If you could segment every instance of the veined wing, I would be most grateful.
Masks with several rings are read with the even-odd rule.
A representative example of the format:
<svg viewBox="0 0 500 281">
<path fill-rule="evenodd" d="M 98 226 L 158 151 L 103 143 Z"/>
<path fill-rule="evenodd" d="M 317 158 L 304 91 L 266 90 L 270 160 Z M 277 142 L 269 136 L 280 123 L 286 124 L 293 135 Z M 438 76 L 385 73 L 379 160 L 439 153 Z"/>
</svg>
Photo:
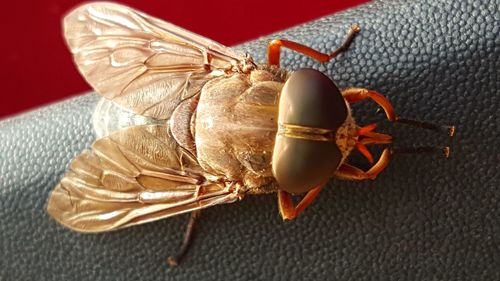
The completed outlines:
<svg viewBox="0 0 500 281">
<path fill-rule="evenodd" d="M 224 72 L 215 70 L 233 71 L 240 68 L 248 62 L 249 58 L 213 41 L 171 24 L 118 4 L 101 2 L 82 5 L 71 12 L 64 18 L 64 35 L 68 45 L 74 55 L 74 59 L 81 73 L 97 92 L 138 114 L 161 119 L 169 118 L 171 113 L 180 100 L 196 94 L 207 80 L 216 75 L 220 75 Z"/>
<path fill-rule="evenodd" d="M 92 146 L 92 151 L 84 151 L 71 162 L 70 169 L 53 191 L 48 202 L 48 212 L 60 223 L 74 230 L 82 232 L 99 232 L 112 230 L 156 220 L 220 204 L 233 202 L 239 198 L 237 185 L 204 172 L 195 160 L 181 149 L 168 132 L 168 127 L 161 125 L 138 126 L 115 132 L 108 136 L 97 140 Z"/>
</svg>

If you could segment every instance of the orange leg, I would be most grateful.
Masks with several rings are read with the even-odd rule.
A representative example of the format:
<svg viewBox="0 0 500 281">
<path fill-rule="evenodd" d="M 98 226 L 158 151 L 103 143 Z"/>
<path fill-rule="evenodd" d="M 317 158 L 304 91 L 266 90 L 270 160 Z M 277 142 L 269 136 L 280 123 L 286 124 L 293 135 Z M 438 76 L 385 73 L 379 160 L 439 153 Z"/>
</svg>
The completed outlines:
<svg viewBox="0 0 500 281">
<path fill-rule="evenodd" d="M 348 88 L 341 91 L 343 96 L 347 102 L 352 103 L 370 98 L 383 108 L 385 112 L 387 117 L 390 121 L 408 125 L 421 128 L 432 130 L 438 132 L 443 130 L 447 132 L 449 136 L 454 136 L 455 132 L 455 126 L 450 126 L 438 125 L 433 123 L 415 120 L 411 119 L 401 118 L 396 115 L 392 106 L 388 99 L 378 92 L 369 90 L 364 88 Z M 374 133 L 369 132 L 370 128 L 366 128 L 368 134 L 364 134 L 367 136 Z"/>
<path fill-rule="evenodd" d="M 395 113 L 391 103 L 382 95 L 380 93 L 362 88 L 348 88 L 343 90 L 342 89 L 342 94 L 347 102 L 352 103 L 367 99 L 371 99 L 384 109 L 387 117 L 390 121 L 398 122 L 398 118 Z M 385 134 L 375 133 L 376 124 L 372 124 L 359 128 L 357 132 L 357 136 L 362 137 L 356 144 L 355 146 L 358 151 L 367 158 L 370 163 L 373 163 L 373 157 L 366 146 L 368 144 L 386 144 L 391 142 L 391 137 Z"/>
<path fill-rule="evenodd" d="M 292 196 L 290 193 L 283 191 L 278 191 L 278 200 L 279 210 L 281 215 L 284 220 L 289 220 L 293 219 L 306 209 L 314 200 L 320 192 L 324 185 L 323 184 L 310 190 L 306 194 L 300 202 L 295 207 L 292 201 Z"/>
<path fill-rule="evenodd" d="M 383 108 L 386 114 L 387 118 L 391 121 L 396 121 L 397 119 L 396 115 L 392 106 L 388 99 L 378 92 L 369 90 L 364 88 L 348 88 L 342 90 L 342 94 L 344 98 L 345 98 L 347 102 L 352 103 L 370 98 Z"/>
<path fill-rule="evenodd" d="M 268 59 L 268 64 L 273 65 L 279 67 L 280 63 L 280 52 L 281 46 L 303 54 L 312 58 L 322 63 L 326 62 L 336 57 L 340 53 L 346 51 L 351 43 L 355 35 L 360 32 L 360 28 L 358 25 L 354 25 L 349 28 L 346 40 L 344 41 L 342 45 L 330 54 L 325 54 L 304 45 L 291 41 L 279 39 L 272 40 L 268 45 L 268 51 L 267 49 Z"/>
<path fill-rule="evenodd" d="M 335 173 L 336 177 L 347 180 L 358 180 L 375 179 L 378 175 L 381 172 L 385 169 L 389 162 L 390 150 L 386 148 L 382 153 L 378 161 L 366 172 L 354 166 L 347 164 L 343 163 Z"/>
</svg>

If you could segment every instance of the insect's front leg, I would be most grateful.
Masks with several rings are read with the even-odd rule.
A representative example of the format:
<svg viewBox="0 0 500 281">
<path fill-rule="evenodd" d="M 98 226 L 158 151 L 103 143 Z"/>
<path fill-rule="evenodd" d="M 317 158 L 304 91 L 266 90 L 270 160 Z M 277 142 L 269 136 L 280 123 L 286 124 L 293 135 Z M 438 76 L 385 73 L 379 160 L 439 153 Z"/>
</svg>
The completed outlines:
<svg viewBox="0 0 500 281">
<path fill-rule="evenodd" d="M 307 208 L 314 200 L 317 196 L 325 184 L 321 184 L 321 185 L 310 190 L 306 194 L 300 202 L 295 207 L 292 200 L 292 195 L 285 191 L 278 191 L 278 200 L 279 210 L 281 215 L 284 220 L 290 220 L 295 218 L 299 214 Z"/>
<path fill-rule="evenodd" d="M 381 94 L 375 91 L 370 90 L 363 88 L 351 87 L 353 88 L 346 88 L 341 91 L 343 97 L 345 98 L 347 102 L 352 103 L 363 100 L 367 99 L 371 99 L 379 105 L 380 105 L 385 112 L 387 117 L 391 121 L 396 121 L 397 119 L 396 115 L 392 106 L 388 99 Z"/>
<path fill-rule="evenodd" d="M 279 67 L 280 61 L 280 54 L 281 46 L 303 54 L 312 58 L 322 63 L 327 62 L 334 58 L 339 54 L 347 50 L 355 36 L 361 30 L 358 24 L 350 26 L 347 36 L 342 45 L 335 50 L 331 54 L 322 53 L 307 46 L 291 41 L 280 39 L 276 39 L 271 41 L 268 45 L 267 53 L 268 57 L 268 64 L 273 65 Z"/>
<path fill-rule="evenodd" d="M 421 128 L 428 129 L 435 131 L 445 131 L 450 136 L 454 136 L 455 132 L 455 126 L 438 125 L 433 123 L 427 122 L 404 118 L 399 117 L 395 113 L 392 105 L 388 99 L 381 94 L 375 91 L 369 90 L 364 88 L 353 87 L 341 90 L 342 95 L 348 103 L 352 103 L 363 100 L 367 99 L 371 99 L 375 102 L 382 107 L 389 121 L 394 122 L 400 123 Z"/>
<path fill-rule="evenodd" d="M 366 172 L 354 166 L 345 163 L 341 165 L 337 171 L 335 172 L 335 176 L 342 179 L 349 180 L 358 180 L 375 179 L 379 173 L 385 169 L 389 162 L 389 157 L 391 153 L 389 149 L 385 148 L 378 161 Z"/>
</svg>

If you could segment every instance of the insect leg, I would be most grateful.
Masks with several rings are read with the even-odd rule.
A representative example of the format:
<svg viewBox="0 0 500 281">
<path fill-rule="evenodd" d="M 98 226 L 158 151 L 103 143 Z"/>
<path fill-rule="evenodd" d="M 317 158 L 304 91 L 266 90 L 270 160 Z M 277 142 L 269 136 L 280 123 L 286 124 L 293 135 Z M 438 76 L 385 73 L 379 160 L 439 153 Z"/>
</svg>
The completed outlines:
<svg viewBox="0 0 500 281">
<path fill-rule="evenodd" d="M 388 99 L 378 92 L 369 90 L 364 88 L 356 88 L 354 87 L 352 88 L 343 89 L 341 92 L 343 96 L 347 102 L 351 103 L 363 100 L 370 98 L 383 108 L 385 112 L 387 117 L 390 121 L 408 125 L 425 129 L 432 130 L 437 132 L 444 131 L 450 136 L 454 136 L 455 132 L 455 127 L 453 126 L 440 125 L 432 123 L 398 117 L 394 112 L 394 110 L 391 104 Z"/>
<path fill-rule="evenodd" d="M 278 191 L 278 200 L 279 210 L 281 215 L 284 220 L 289 220 L 293 219 L 297 216 L 309 206 L 314 200 L 317 196 L 325 184 L 321 184 L 321 185 L 310 190 L 306 194 L 302 199 L 297 205 L 298 206 L 293 206 L 292 197 L 290 193 L 283 191 Z"/>
<path fill-rule="evenodd" d="M 188 222 L 184 236 L 181 247 L 177 255 L 168 257 L 167 262 L 168 266 L 174 267 L 178 265 L 183 258 L 187 252 L 191 244 L 192 238 L 193 240 L 194 228 L 195 224 L 201 212 L 202 211 L 198 210 L 190 213 L 190 217 Z"/>
<path fill-rule="evenodd" d="M 334 58 L 342 52 L 346 51 L 353 40 L 356 34 L 360 32 L 360 27 L 356 24 L 350 27 L 346 38 L 341 46 L 329 54 L 323 53 L 301 44 L 291 41 L 279 39 L 272 40 L 268 45 L 267 53 L 268 57 L 268 64 L 273 65 L 279 67 L 280 61 L 280 52 L 281 46 L 303 54 L 312 58 L 322 63 L 326 62 Z"/>
<path fill-rule="evenodd" d="M 341 165 L 337 171 L 335 172 L 335 176 L 342 179 L 351 180 L 358 180 L 375 179 L 379 173 L 385 169 L 389 162 L 389 157 L 391 153 L 389 149 L 387 148 L 383 150 L 383 151 L 378 161 L 366 172 L 354 166 L 345 163 Z"/>
<path fill-rule="evenodd" d="M 352 103 L 370 98 L 375 102 L 382 107 L 386 114 L 387 118 L 391 121 L 395 121 L 397 118 L 391 103 L 390 103 L 388 99 L 378 92 L 369 90 L 364 88 L 356 88 L 348 88 L 341 91 L 342 95 L 346 100 L 347 102 Z"/>
</svg>

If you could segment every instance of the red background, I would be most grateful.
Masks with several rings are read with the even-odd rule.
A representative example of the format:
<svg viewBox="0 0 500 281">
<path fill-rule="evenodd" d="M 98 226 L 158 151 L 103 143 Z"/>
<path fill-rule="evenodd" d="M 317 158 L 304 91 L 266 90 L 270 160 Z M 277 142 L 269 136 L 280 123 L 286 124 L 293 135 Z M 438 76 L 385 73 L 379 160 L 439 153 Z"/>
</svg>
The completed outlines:
<svg viewBox="0 0 500 281">
<path fill-rule="evenodd" d="M 17 0 L 4 2 L 1 7 L 4 12 L 0 20 L 2 36 L 0 51 L 2 56 L 1 79 L 2 102 L 0 104 L 0 118 L 22 111 L 89 90 L 90 88 L 80 76 L 73 64 L 72 60 L 62 38 L 60 24 L 62 16 L 74 6 L 85 1 L 69 0 L 35 0 L 27 1 Z M 296 5 L 289 1 L 267 0 L 240 1 L 230 0 L 221 0 L 214 2 L 205 0 L 179 1 L 154 0 L 156 1 L 123 0 L 122 3 L 178 25 L 226 45 L 233 45 L 295 25 L 368 1 L 368 0 L 318 0 L 298 1 Z"/>
</svg>

